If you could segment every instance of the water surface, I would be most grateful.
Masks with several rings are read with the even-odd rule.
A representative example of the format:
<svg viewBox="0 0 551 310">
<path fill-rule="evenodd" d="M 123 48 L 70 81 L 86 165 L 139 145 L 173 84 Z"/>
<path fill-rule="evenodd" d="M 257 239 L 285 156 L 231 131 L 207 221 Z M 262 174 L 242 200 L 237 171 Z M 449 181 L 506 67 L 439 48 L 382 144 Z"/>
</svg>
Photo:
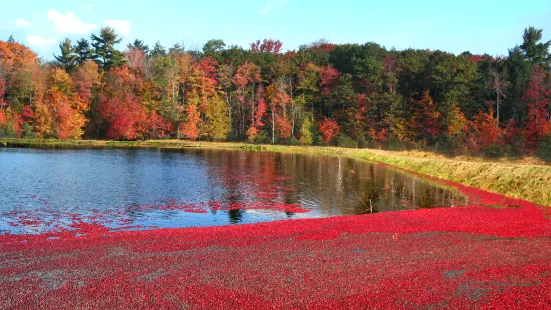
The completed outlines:
<svg viewBox="0 0 551 310">
<path fill-rule="evenodd" d="M 467 198 L 454 190 L 393 169 L 358 160 L 335 157 L 227 150 L 98 149 L 58 150 L 0 148 L 0 233 L 37 233 L 66 226 L 75 221 L 98 222 L 113 228 L 138 229 L 144 228 L 205 226 L 260 222 L 296 218 L 306 218 L 361 214 L 434 207 L 448 207 L 468 204 Z"/>
</svg>

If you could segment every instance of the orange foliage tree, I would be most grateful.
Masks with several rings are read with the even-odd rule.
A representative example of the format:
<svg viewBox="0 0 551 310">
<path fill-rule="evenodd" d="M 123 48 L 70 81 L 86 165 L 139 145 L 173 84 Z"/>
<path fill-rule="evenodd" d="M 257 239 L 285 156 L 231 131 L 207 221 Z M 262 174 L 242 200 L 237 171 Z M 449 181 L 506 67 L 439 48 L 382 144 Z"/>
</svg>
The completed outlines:
<svg viewBox="0 0 551 310">
<path fill-rule="evenodd" d="M 145 129 L 146 115 L 142 109 L 140 102 L 140 96 L 142 88 L 142 81 L 137 77 L 126 67 L 114 67 L 109 70 L 106 77 L 106 84 L 101 95 L 99 97 L 99 102 L 97 108 L 102 124 L 106 130 L 106 136 L 111 139 L 115 139 L 119 140 L 124 139 L 128 140 L 137 138 L 142 136 Z"/>
<path fill-rule="evenodd" d="M 324 143 L 328 143 L 332 141 L 334 137 L 336 137 L 340 132 L 340 128 L 338 125 L 335 120 L 326 117 L 323 121 L 319 123 L 319 130 L 322 135 L 322 139 Z"/>
</svg>

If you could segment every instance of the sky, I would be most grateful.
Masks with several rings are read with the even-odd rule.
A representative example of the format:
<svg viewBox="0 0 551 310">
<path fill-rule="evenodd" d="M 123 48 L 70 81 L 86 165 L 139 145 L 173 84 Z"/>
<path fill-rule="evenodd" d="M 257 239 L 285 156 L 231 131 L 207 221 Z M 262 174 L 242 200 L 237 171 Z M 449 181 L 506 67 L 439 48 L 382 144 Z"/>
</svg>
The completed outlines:
<svg viewBox="0 0 551 310">
<path fill-rule="evenodd" d="M 332 43 L 356 43 L 375 42 L 389 48 L 403 49 L 410 48 L 441 50 L 458 54 L 467 50 L 475 54 L 506 55 L 509 48 L 522 43 L 523 29 L 530 25 L 543 30 L 544 40 L 551 40 L 551 0 L 416 0 L 390 0 L 382 1 L 360 0 L 232 0 L 91 0 L 81 1 L 3 0 L 10 5 L 3 4 L 0 13 L 0 40 L 7 40 L 11 34 L 15 40 L 32 48 L 41 57 L 50 61 L 59 50 L 58 43 L 67 37 L 75 41 L 82 37 L 89 38 L 91 33 L 98 33 L 102 26 L 112 26 L 123 39 L 120 49 L 125 49 L 126 44 L 137 38 L 151 46 L 159 40 L 165 48 L 179 42 L 189 49 L 199 49 L 210 39 L 221 39 L 228 45 L 238 45 L 248 48 L 251 42 L 265 38 L 278 39 L 283 42 L 283 50 L 293 50 L 301 45 L 324 39 Z"/>
</svg>

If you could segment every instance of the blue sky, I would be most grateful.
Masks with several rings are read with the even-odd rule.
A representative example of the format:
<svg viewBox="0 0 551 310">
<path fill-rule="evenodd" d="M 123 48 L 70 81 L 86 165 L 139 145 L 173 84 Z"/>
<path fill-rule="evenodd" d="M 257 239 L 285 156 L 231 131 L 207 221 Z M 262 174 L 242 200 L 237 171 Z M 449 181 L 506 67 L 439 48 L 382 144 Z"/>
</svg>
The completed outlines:
<svg viewBox="0 0 551 310">
<path fill-rule="evenodd" d="M 406 48 L 437 49 L 457 53 L 468 50 L 474 53 L 488 53 L 494 55 L 506 55 L 507 49 L 521 43 L 524 28 L 531 25 L 544 30 L 544 39 L 551 40 L 551 0 L 480 0 L 473 0 L 363 1 L 342 0 L 338 1 L 308 0 L 236 0 L 232 1 L 198 0 L 133 0 L 89 0 L 80 2 L 75 0 L 45 1 L 29 0 L 23 1 L 7 0 L 0 11 L 0 40 L 6 40 L 11 33 L 18 42 L 29 46 L 45 59 L 52 59 L 52 53 L 57 53 L 59 41 L 66 37 L 76 40 L 81 37 L 88 37 L 105 25 L 113 25 L 124 39 L 122 47 L 137 37 L 152 46 L 158 40 L 165 46 L 183 42 L 187 48 L 200 48 L 209 39 L 222 39 L 228 44 L 234 44 L 246 47 L 257 39 L 270 38 L 282 40 L 284 49 L 295 49 L 300 45 L 324 38 L 333 43 L 363 43 L 372 41 L 390 48 L 402 49 Z"/>
</svg>

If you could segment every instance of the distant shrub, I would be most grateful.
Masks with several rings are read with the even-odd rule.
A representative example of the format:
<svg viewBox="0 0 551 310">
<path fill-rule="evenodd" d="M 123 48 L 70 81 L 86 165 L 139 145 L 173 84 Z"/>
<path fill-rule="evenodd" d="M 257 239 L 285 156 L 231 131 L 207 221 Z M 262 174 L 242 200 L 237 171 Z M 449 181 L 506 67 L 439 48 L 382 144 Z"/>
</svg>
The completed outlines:
<svg viewBox="0 0 551 310">
<path fill-rule="evenodd" d="M 397 151 L 406 150 L 407 148 L 407 146 L 401 141 L 397 139 L 389 139 L 385 144 L 386 148 L 389 150 Z"/>
<path fill-rule="evenodd" d="M 0 127 L 0 137 L 7 138 L 16 138 L 18 137 L 17 133 L 14 129 L 11 124 L 8 124 L 3 127 Z"/>
<path fill-rule="evenodd" d="M 23 137 L 28 138 L 36 138 L 36 134 L 33 132 L 33 128 L 29 123 L 25 122 L 23 125 Z"/>
<path fill-rule="evenodd" d="M 543 139 L 538 148 L 537 153 L 536 151 L 537 156 L 544 160 L 548 162 L 551 162 L 551 135 Z"/>
<path fill-rule="evenodd" d="M 261 131 L 257 137 L 255 141 L 255 143 L 260 144 L 269 144 L 271 143 L 271 139 L 267 132 L 265 131 Z"/>
<path fill-rule="evenodd" d="M 451 155 L 456 155 L 456 143 L 455 139 L 456 137 L 450 135 L 444 134 L 445 135 L 440 135 L 435 139 L 434 150 L 434 151 L 442 154 Z"/>
<path fill-rule="evenodd" d="M 369 142 L 365 136 L 364 135 L 360 135 L 357 140 L 357 147 L 360 148 L 368 148 L 369 146 Z"/>
<path fill-rule="evenodd" d="M 484 156 L 491 158 L 496 158 L 503 157 L 506 153 L 506 151 L 505 147 L 502 146 L 497 144 L 493 144 L 484 150 Z"/>
<path fill-rule="evenodd" d="M 337 136 L 337 146 L 347 148 L 357 148 L 357 142 L 349 136 L 348 136 L 344 134 L 341 134 Z"/>
<path fill-rule="evenodd" d="M 280 140 L 280 144 L 285 145 L 299 145 L 300 143 L 298 139 L 295 137 L 293 136 L 289 137 L 290 138 Z"/>
</svg>

